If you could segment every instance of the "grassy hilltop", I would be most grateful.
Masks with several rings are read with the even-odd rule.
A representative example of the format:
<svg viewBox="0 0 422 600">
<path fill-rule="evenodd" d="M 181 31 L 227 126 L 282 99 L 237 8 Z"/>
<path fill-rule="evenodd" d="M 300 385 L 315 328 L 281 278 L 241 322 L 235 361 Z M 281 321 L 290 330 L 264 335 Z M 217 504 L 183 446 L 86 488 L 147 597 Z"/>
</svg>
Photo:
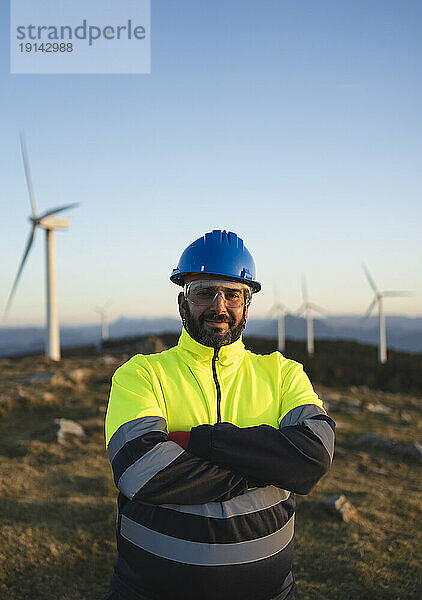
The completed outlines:
<svg viewBox="0 0 422 600">
<path fill-rule="evenodd" d="M 114 534 L 116 493 L 104 447 L 103 426 L 111 373 L 133 353 L 157 351 L 175 342 L 170 335 L 111 345 L 106 355 L 69 356 L 57 365 L 40 357 L 0 360 L 1 389 L 0 394 L 0 596 L 2 600 L 98 600 L 107 589 L 115 554 Z M 331 357 L 340 356 L 345 365 L 340 372 L 336 366 L 331 377 L 318 365 L 319 357 L 307 365 L 317 391 L 325 401 L 330 414 L 338 423 L 336 453 L 332 469 L 309 496 L 298 498 L 295 571 L 298 584 L 296 600 L 409 600 L 422 598 L 420 514 L 422 496 L 420 459 L 398 453 L 399 443 L 388 449 L 355 442 L 361 435 L 369 433 L 404 444 L 422 439 L 421 402 L 422 389 L 413 370 L 406 371 L 406 361 L 399 357 L 403 367 L 391 378 L 381 371 L 386 379 L 377 386 L 363 377 L 364 368 L 360 367 L 359 381 L 346 378 L 359 370 L 345 359 L 354 355 L 353 346 L 346 351 L 339 341 L 337 347 L 326 350 L 327 366 Z M 356 515 L 345 523 L 323 505 L 324 498 L 344 494 L 356 509 Z M 57 443 L 56 418 L 73 419 L 83 426 L 86 434 L 83 438 L 68 438 L 64 446 Z M 263 347 L 269 341 L 250 340 L 249 346 L 261 352 L 272 351 L 274 347 Z M 288 347 L 285 355 L 299 359 L 303 348 Z M 399 392 L 395 387 L 402 377 L 408 382 Z M 367 351 L 360 347 L 356 353 L 360 360 Z M 375 364 L 367 372 L 378 372 Z M 24 381 L 35 374 L 39 379 Z"/>
</svg>

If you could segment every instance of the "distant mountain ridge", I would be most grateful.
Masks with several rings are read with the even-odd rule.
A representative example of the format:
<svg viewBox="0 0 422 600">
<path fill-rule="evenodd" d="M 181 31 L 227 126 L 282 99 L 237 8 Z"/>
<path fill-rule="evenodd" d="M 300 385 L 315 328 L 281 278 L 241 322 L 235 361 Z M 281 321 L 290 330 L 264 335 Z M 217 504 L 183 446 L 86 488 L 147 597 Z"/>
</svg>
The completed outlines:
<svg viewBox="0 0 422 600">
<path fill-rule="evenodd" d="M 315 340 L 326 339 L 351 340 L 374 345 L 378 345 L 378 317 L 371 317 L 364 322 L 358 316 L 339 315 L 314 320 Z M 389 348 L 414 353 L 422 352 L 422 317 L 387 316 L 387 340 Z M 109 325 L 110 338 L 118 338 L 149 334 L 159 334 L 167 332 L 179 332 L 181 328 L 180 320 L 175 318 L 130 318 L 122 317 Z M 44 328 L 33 327 L 0 328 L 0 358 L 16 354 L 42 351 L 44 347 Z M 61 342 L 64 347 L 94 344 L 100 340 L 100 325 L 88 325 L 86 326 L 66 326 L 61 328 Z M 277 337 L 277 324 L 275 319 L 250 318 L 245 331 L 245 335 L 273 338 Z M 288 315 L 285 322 L 287 339 L 304 340 L 306 336 L 306 320 Z"/>
</svg>

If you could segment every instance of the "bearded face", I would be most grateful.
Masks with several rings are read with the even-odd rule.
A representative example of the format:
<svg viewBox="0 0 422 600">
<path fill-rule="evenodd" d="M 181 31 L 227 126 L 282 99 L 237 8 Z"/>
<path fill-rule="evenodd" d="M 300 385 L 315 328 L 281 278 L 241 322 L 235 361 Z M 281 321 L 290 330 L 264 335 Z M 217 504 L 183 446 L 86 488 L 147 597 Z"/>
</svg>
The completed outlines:
<svg viewBox="0 0 422 600">
<path fill-rule="evenodd" d="M 185 309 L 184 324 L 185 328 L 192 338 L 203 345 L 215 348 L 230 344 L 239 339 L 246 325 L 246 309 L 243 307 L 240 315 L 232 314 L 226 309 L 222 311 L 211 307 L 200 314 L 194 314 L 191 310 L 188 302 L 186 302 Z"/>
</svg>

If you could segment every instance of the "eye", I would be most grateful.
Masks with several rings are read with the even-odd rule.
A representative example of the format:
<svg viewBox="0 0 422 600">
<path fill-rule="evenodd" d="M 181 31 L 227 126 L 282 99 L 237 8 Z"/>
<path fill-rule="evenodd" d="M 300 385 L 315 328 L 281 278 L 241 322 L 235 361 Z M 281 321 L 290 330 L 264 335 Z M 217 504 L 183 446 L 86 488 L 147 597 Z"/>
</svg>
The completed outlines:
<svg viewBox="0 0 422 600">
<path fill-rule="evenodd" d="M 215 291 L 214 293 L 213 290 L 209 289 L 200 289 L 195 292 L 195 296 L 199 298 L 209 298 L 215 295 Z"/>
<path fill-rule="evenodd" d="M 228 290 L 225 292 L 225 296 L 227 300 L 240 300 L 242 297 L 242 295 L 240 291 L 238 290 Z"/>
</svg>

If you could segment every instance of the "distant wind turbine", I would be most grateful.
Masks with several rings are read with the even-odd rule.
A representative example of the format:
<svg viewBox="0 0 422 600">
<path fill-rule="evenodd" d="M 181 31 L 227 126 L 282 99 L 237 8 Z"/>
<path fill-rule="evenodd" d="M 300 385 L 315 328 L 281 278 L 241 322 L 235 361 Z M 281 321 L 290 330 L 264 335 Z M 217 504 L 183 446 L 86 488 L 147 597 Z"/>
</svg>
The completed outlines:
<svg viewBox="0 0 422 600">
<path fill-rule="evenodd" d="M 300 316 L 305 313 L 307 324 L 307 350 L 309 356 L 313 356 L 314 352 L 314 340 L 313 317 L 313 311 L 323 314 L 324 310 L 317 305 L 309 301 L 305 276 L 302 276 L 302 293 L 303 303 L 296 312 L 296 316 Z"/>
<path fill-rule="evenodd" d="M 377 303 L 378 304 L 379 322 L 379 362 L 383 364 L 387 361 L 386 327 L 384 309 L 384 297 L 407 297 L 413 294 L 408 291 L 379 291 L 368 269 L 364 263 L 362 263 L 362 268 L 371 287 L 374 292 L 374 298 L 362 319 L 362 320 L 366 320 L 370 315 Z"/>
<path fill-rule="evenodd" d="M 108 309 L 110 305 L 110 301 L 108 301 L 101 307 L 96 306 L 92 309 L 100 315 L 101 323 L 101 346 L 104 341 L 108 339 L 109 335 L 108 316 Z"/>
<path fill-rule="evenodd" d="M 46 356 L 55 361 L 60 360 L 60 349 L 59 328 L 56 297 L 54 234 L 55 229 L 68 229 L 69 221 L 52 216 L 74 207 L 79 203 L 75 203 L 48 210 L 39 216 L 37 210 L 31 177 L 26 147 L 24 138 L 21 133 L 20 139 L 21 149 L 26 181 L 32 210 L 32 214 L 29 218 L 31 229 L 24 252 L 7 303 L 3 319 L 7 316 L 27 258 L 33 244 L 37 227 L 43 228 L 46 233 L 46 280 L 47 292 L 46 299 L 47 303 L 46 312 L 47 317 Z"/>
<path fill-rule="evenodd" d="M 275 314 L 277 318 L 278 345 L 278 351 L 282 353 L 285 351 L 285 316 L 288 311 L 286 306 L 282 304 L 279 300 L 279 296 L 278 291 L 274 287 L 274 303 L 270 309 L 270 314 Z"/>
</svg>

